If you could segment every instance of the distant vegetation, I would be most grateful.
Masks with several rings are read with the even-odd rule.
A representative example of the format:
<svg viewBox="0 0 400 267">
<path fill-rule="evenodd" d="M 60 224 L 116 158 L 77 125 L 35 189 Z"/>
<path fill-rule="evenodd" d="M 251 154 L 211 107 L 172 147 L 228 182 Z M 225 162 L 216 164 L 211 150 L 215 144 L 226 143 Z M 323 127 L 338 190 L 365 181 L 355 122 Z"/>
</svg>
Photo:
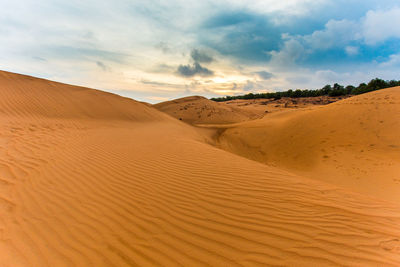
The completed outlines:
<svg viewBox="0 0 400 267">
<path fill-rule="evenodd" d="M 398 81 L 395 80 L 387 81 L 378 78 L 371 80 L 368 84 L 362 83 L 357 87 L 350 85 L 345 87 L 336 83 L 332 87 L 331 85 L 327 85 L 320 89 L 312 90 L 302 90 L 298 89 L 279 92 L 259 93 L 254 94 L 250 93 L 245 95 L 235 96 L 228 96 L 217 98 L 210 98 L 214 101 L 220 102 L 238 99 L 279 99 L 283 97 L 290 97 L 294 98 L 303 97 L 333 96 L 342 96 L 363 94 L 368 92 L 382 89 L 396 86 L 400 86 L 400 80 Z"/>
</svg>

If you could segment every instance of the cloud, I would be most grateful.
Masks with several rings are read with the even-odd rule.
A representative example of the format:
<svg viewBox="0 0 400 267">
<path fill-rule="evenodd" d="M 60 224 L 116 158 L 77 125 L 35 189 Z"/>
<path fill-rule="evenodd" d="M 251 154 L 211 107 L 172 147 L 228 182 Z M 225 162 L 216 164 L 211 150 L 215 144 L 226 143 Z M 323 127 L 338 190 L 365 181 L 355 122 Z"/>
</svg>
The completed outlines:
<svg viewBox="0 0 400 267">
<path fill-rule="evenodd" d="M 307 84 L 311 79 L 311 77 L 310 76 L 302 75 L 293 75 L 295 76 L 290 76 L 285 79 L 291 83 L 291 84 L 295 84 L 296 89 L 297 88 L 302 86 L 300 85 Z"/>
<path fill-rule="evenodd" d="M 103 49 L 81 47 L 77 46 L 55 45 L 46 45 L 47 51 L 45 51 L 46 55 L 50 56 L 53 58 L 63 59 L 67 59 L 88 60 L 99 59 L 118 63 L 122 63 L 126 62 L 130 55 L 114 51 L 102 50 Z"/>
<path fill-rule="evenodd" d="M 301 42 L 297 40 L 294 38 L 289 38 L 289 39 L 285 41 L 283 47 L 278 51 L 272 51 L 268 53 L 272 56 L 271 57 L 270 64 L 273 66 L 277 68 L 286 67 L 284 68 L 289 67 L 294 65 L 296 61 L 304 57 L 305 57 L 306 53 L 307 53 L 304 47 L 301 43 Z"/>
<path fill-rule="evenodd" d="M 97 60 L 96 64 L 98 67 L 104 71 L 110 71 L 110 68 L 103 63 L 104 62 L 98 61 Z"/>
<path fill-rule="evenodd" d="M 32 58 L 35 60 L 44 62 L 47 61 L 46 59 L 38 56 L 33 56 Z"/>
<path fill-rule="evenodd" d="M 315 31 L 310 35 L 303 36 L 303 39 L 314 49 L 325 50 L 334 47 L 342 47 L 349 42 L 361 39 L 360 29 L 360 25 L 355 22 L 344 19 L 342 20 L 331 20 L 326 23 L 324 29 Z"/>
<path fill-rule="evenodd" d="M 353 46 L 346 46 L 345 49 L 346 54 L 350 56 L 354 56 L 358 54 L 359 52 L 359 47 Z"/>
<path fill-rule="evenodd" d="M 158 64 L 155 66 L 151 67 L 148 71 L 148 72 L 157 73 L 171 73 L 171 74 L 175 71 L 176 67 L 168 65 L 169 64 L 161 63 L 163 64 Z"/>
<path fill-rule="evenodd" d="M 378 66 L 386 68 L 389 67 L 399 67 L 400 65 L 400 53 L 398 54 L 394 54 L 389 56 L 389 59 L 385 62 L 382 63 Z"/>
<path fill-rule="evenodd" d="M 208 55 L 204 52 L 200 51 L 197 49 L 193 49 L 191 53 L 191 55 L 192 59 L 196 62 L 203 63 L 209 63 L 213 61 L 214 61 L 213 57 L 209 55 Z"/>
<path fill-rule="evenodd" d="M 359 32 L 360 26 L 359 24 L 353 21 L 345 20 L 329 20 L 325 25 L 323 29 L 314 31 L 312 33 L 304 35 L 298 35 L 282 34 L 283 45 L 279 49 L 268 52 L 271 57 L 270 64 L 276 68 L 292 68 L 298 65 L 314 65 L 333 62 L 337 64 L 341 61 L 346 61 L 346 56 L 354 56 L 358 54 L 359 48 L 355 45 L 350 44 L 358 44 L 362 37 Z"/>
<path fill-rule="evenodd" d="M 71 83 L 111 90 L 115 89 L 132 90 L 131 98 L 159 94 L 165 88 L 165 96 L 172 98 L 179 94 L 192 93 L 184 89 L 195 80 L 201 83 L 197 88 L 201 94 L 212 93 L 214 88 L 226 93 L 239 92 L 245 88 L 253 91 L 278 88 L 287 89 L 299 86 L 320 87 L 323 80 L 332 79 L 341 83 L 344 73 L 349 73 L 346 77 L 360 82 L 370 77 L 396 78 L 400 70 L 398 42 L 400 37 L 400 10 L 398 0 L 289 0 L 285 1 L 267 0 L 186 0 L 153 1 L 125 0 L 107 1 L 103 0 L 69 1 L 39 0 L 24 0 L 22 4 L 17 1 L 5 1 L 0 12 L 0 68 Z M 275 75 L 272 80 L 269 72 L 259 74 L 260 70 L 272 71 Z M 181 77 L 196 77 L 196 79 L 182 79 Z M 247 80 L 255 83 L 245 86 Z M 196 48 L 185 54 L 188 48 Z M 356 71 L 365 74 L 356 76 Z M 335 75 L 323 70 L 331 70 Z"/>
<path fill-rule="evenodd" d="M 243 90 L 246 91 L 250 91 L 254 89 L 255 89 L 255 87 L 256 83 L 251 81 L 247 81 L 245 85 L 243 86 Z"/>
<path fill-rule="evenodd" d="M 206 68 L 201 66 L 198 62 L 195 62 L 192 66 L 190 65 L 180 65 L 177 70 L 178 75 L 185 77 L 190 77 L 197 76 L 208 77 L 214 75 L 214 72 Z"/>
<path fill-rule="evenodd" d="M 180 89 L 184 87 L 184 86 L 180 84 L 176 84 L 164 82 L 148 80 L 143 79 L 139 81 L 141 84 L 153 86 L 159 88 L 164 87 L 169 88 Z"/>
<path fill-rule="evenodd" d="M 216 28 L 233 26 L 253 20 L 255 16 L 254 15 L 247 12 L 239 11 L 230 11 L 226 12 L 223 12 L 217 15 L 212 17 L 205 22 L 204 25 L 205 27 L 210 29 L 212 28 Z"/>
<path fill-rule="evenodd" d="M 169 45 L 165 42 L 160 42 L 156 44 L 155 47 L 156 48 L 160 50 L 164 53 L 166 54 L 172 51 L 171 50 L 171 49 Z"/>
<path fill-rule="evenodd" d="M 265 71 L 257 71 L 259 72 L 254 72 L 254 74 L 255 74 L 260 78 L 264 80 L 268 80 L 272 78 L 274 75 L 272 73 Z"/>
<path fill-rule="evenodd" d="M 397 26 L 400 25 L 400 8 L 396 7 L 388 10 L 372 10 L 367 13 L 363 22 L 363 33 L 366 44 L 374 45 L 380 42 L 382 42 L 390 38 L 400 38 L 400 27 Z"/>
<path fill-rule="evenodd" d="M 323 28 L 304 35 L 296 34 L 282 34 L 281 37 L 283 44 L 277 49 L 267 52 L 271 57 L 269 63 L 274 67 L 309 67 L 313 68 L 318 65 L 325 68 L 330 65 L 341 66 L 357 63 L 372 63 L 375 61 L 382 61 L 382 58 L 386 58 L 398 52 L 395 38 L 400 38 L 400 29 L 396 27 L 389 27 L 395 23 L 400 22 L 400 9 L 395 9 L 388 11 L 369 11 L 362 17 L 357 20 L 353 20 L 343 19 L 339 20 L 331 19 L 325 24 Z"/>
<path fill-rule="evenodd" d="M 192 77 L 197 76 L 206 77 L 213 76 L 214 72 L 207 68 L 200 65 L 202 64 L 199 63 L 210 63 L 214 61 L 213 57 L 207 54 L 203 51 L 199 51 L 198 49 L 193 49 L 190 55 L 194 62 L 193 65 L 179 65 L 177 70 L 176 72 L 179 76 L 188 77 Z"/>
<path fill-rule="evenodd" d="M 170 100 L 172 99 L 170 97 L 154 96 L 149 96 L 151 97 L 147 97 L 150 101 L 151 99 L 153 103 L 153 101 L 157 103 L 158 103 Z"/>
<path fill-rule="evenodd" d="M 268 61 L 270 57 L 266 52 L 279 48 L 280 38 L 280 33 L 278 28 L 273 24 L 268 16 L 251 13 L 245 9 L 240 11 L 228 9 L 218 11 L 214 14 L 206 19 L 197 34 L 198 41 L 202 46 L 209 47 L 218 52 L 223 56 L 233 58 L 239 61 L 256 62 L 264 62 Z"/>
<path fill-rule="evenodd" d="M 282 15 L 295 16 L 305 16 L 309 15 L 311 11 L 315 8 L 326 5 L 331 1 L 327 0 L 287 0 L 283 1 L 269 0 L 226 0 L 221 2 L 223 8 L 230 7 L 230 8 L 234 7 L 240 10 L 248 10 L 258 14 L 264 14 L 279 13 L 282 17 Z"/>
<path fill-rule="evenodd" d="M 340 78 L 340 74 L 337 73 L 331 70 L 320 70 L 316 72 L 315 75 L 316 78 L 322 80 L 320 81 L 329 82 L 338 81 Z"/>
</svg>

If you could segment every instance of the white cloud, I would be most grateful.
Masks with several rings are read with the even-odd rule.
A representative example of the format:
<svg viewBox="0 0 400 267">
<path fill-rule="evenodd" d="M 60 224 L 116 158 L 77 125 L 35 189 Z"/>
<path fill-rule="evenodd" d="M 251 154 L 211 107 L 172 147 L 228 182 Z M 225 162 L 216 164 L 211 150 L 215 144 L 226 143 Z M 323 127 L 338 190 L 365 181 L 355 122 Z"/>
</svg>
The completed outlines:
<svg viewBox="0 0 400 267">
<path fill-rule="evenodd" d="M 386 68 L 389 67 L 400 67 L 400 53 L 398 54 L 394 54 L 389 56 L 389 60 L 380 64 L 379 66 L 382 67 Z"/>
<path fill-rule="evenodd" d="M 339 76 L 339 74 L 331 70 L 320 70 L 315 73 L 316 77 L 324 80 L 328 80 L 328 81 L 337 79 Z"/>
<path fill-rule="evenodd" d="M 294 65 L 296 61 L 300 59 L 305 56 L 306 52 L 304 47 L 299 41 L 294 38 L 290 37 L 288 37 L 289 39 L 285 41 L 283 47 L 278 51 L 272 51 L 268 53 L 271 55 L 270 65 L 276 68 L 280 68 L 282 67 L 286 68 Z"/>
<path fill-rule="evenodd" d="M 293 67 L 303 59 L 306 59 L 308 55 L 320 50 L 321 51 L 335 48 L 343 49 L 348 56 L 355 56 L 360 54 L 360 45 L 373 45 L 379 42 L 382 42 L 390 38 L 400 38 L 400 27 L 396 27 L 400 24 L 400 8 L 395 8 L 388 11 L 368 11 L 365 16 L 357 20 L 349 20 L 345 19 L 339 20 L 329 20 L 323 29 L 315 31 L 307 35 L 295 35 L 283 34 L 284 44 L 279 50 L 268 52 L 271 56 L 271 60 L 270 64 L 275 67 L 280 66 L 289 67 Z M 381 66 L 398 65 L 398 55 L 392 55 L 388 61 Z"/>
<path fill-rule="evenodd" d="M 363 32 L 364 38 L 366 43 L 372 45 L 386 40 L 391 37 L 400 38 L 400 8 L 396 7 L 386 11 L 382 10 L 372 11 L 374 10 L 369 11 L 366 15 L 363 21 Z"/>
<path fill-rule="evenodd" d="M 316 31 L 311 34 L 304 37 L 305 41 L 310 44 L 313 49 L 328 49 L 332 47 L 339 47 L 351 41 L 359 40 L 361 38 L 360 31 L 360 26 L 356 22 L 347 20 L 331 20 L 327 22 L 324 29 L 319 31 Z"/>
<path fill-rule="evenodd" d="M 344 47 L 346 54 L 350 56 L 358 55 L 359 51 L 359 47 L 350 44 L 357 42 L 361 42 L 367 45 L 374 45 L 380 42 L 383 42 L 390 38 L 400 38 L 400 12 L 400 8 L 393 8 L 393 9 L 385 11 L 384 10 L 368 11 L 365 16 L 356 21 L 344 19 L 340 20 L 329 20 L 325 25 L 324 29 L 315 31 L 308 35 L 287 36 L 290 38 L 295 39 L 302 43 L 304 47 L 314 50 L 324 50 L 336 47 Z"/>
<path fill-rule="evenodd" d="M 305 15 L 309 14 L 312 8 L 323 5 L 330 2 L 330 0 L 287 0 L 283 1 L 269 0 L 229 0 L 225 1 L 228 6 L 235 6 L 242 7 L 257 13 L 264 13 L 280 12 L 284 14 L 291 15 L 297 15 L 295 16 Z"/>
<path fill-rule="evenodd" d="M 285 40 L 283 46 L 277 51 L 268 52 L 271 56 L 270 64 L 275 67 L 293 67 L 296 63 L 296 62 L 306 58 L 310 54 L 319 50 L 325 50 L 337 47 L 341 48 L 347 44 L 361 39 L 362 37 L 359 33 L 360 25 L 354 21 L 344 20 L 331 20 L 326 23 L 324 30 L 315 31 L 311 34 L 302 36 L 303 35 L 297 35 L 293 36 L 288 34 L 283 34 L 281 38 Z M 358 47 L 347 45 L 344 49 L 348 55 L 356 55 L 358 52 Z"/>
<path fill-rule="evenodd" d="M 354 56 L 358 54 L 359 52 L 359 47 L 353 46 L 346 46 L 345 49 L 346 54 L 350 56 Z"/>
<path fill-rule="evenodd" d="M 369 10 L 364 17 L 356 21 L 344 19 L 342 20 L 331 20 L 327 22 L 323 30 L 315 31 L 310 35 L 304 36 L 304 39 L 317 49 L 325 49 L 342 46 L 353 41 L 362 41 L 368 45 L 373 45 L 377 43 L 382 42 L 390 38 L 400 38 L 400 8 L 395 8 L 388 10 Z M 347 53 L 353 55 L 356 51 L 354 47 L 348 46 Z"/>
</svg>

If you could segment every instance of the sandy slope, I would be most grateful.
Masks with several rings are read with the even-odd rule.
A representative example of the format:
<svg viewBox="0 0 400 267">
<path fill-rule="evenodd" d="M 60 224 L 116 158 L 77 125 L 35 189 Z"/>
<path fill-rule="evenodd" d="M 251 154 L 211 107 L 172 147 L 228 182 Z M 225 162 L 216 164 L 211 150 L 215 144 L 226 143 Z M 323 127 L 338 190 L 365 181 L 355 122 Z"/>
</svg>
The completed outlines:
<svg viewBox="0 0 400 267">
<path fill-rule="evenodd" d="M 38 119 L 42 117 L 49 118 L 74 119 L 117 120 L 127 120 L 142 121 L 157 120 L 167 117 L 162 114 L 154 112 L 152 108 L 137 101 L 101 91 L 87 88 L 68 85 L 42 79 L 5 72 L 0 72 L 0 116 L 3 115 L 19 117 L 29 116 Z"/>
<path fill-rule="evenodd" d="M 209 146 L 191 127 L 137 102 L 109 94 L 8 73 L 0 74 L 0 266 L 141 266 L 156 265 L 173 266 L 177 265 L 192 266 L 204 265 L 225 266 L 248 265 L 326 266 L 335 265 L 370 266 L 400 266 L 400 207 L 353 193 L 325 184 L 290 174 Z"/>
<path fill-rule="evenodd" d="M 295 172 L 299 174 L 347 187 L 352 190 L 393 201 L 400 202 L 400 88 L 397 87 L 369 93 L 344 100 L 329 105 L 307 110 L 290 111 L 267 115 L 262 119 L 234 126 L 223 133 L 220 139 L 223 148 L 252 159 Z"/>
<path fill-rule="evenodd" d="M 232 123 L 246 121 L 253 119 L 260 118 L 265 114 L 265 109 L 261 110 L 252 108 L 251 109 L 227 105 L 223 103 L 218 103 L 200 96 L 193 96 L 189 97 L 186 97 L 170 101 L 159 103 L 154 105 L 155 108 L 185 122 L 192 124 L 217 124 Z"/>
</svg>

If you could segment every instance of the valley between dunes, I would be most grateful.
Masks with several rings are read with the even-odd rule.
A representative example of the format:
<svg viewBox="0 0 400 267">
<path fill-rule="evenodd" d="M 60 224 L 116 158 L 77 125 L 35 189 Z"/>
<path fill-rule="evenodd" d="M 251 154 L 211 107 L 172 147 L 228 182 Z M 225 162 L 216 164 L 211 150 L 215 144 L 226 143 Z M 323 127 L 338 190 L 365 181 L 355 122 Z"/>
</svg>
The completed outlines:
<svg viewBox="0 0 400 267">
<path fill-rule="evenodd" d="M 306 109 L 291 110 L 268 114 L 263 119 L 247 122 L 227 128 L 220 136 L 218 142 L 220 147 L 245 157 L 301 175 L 324 181 L 344 187 L 354 191 L 395 202 L 400 204 L 400 86 L 353 97 L 324 106 L 317 106 Z"/>
<path fill-rule="evenodd" d="M 143 103 L 104 92 L 6 72 L 0 72 L 0 266 L 277 266 L 400 266 L 400 205 L 394 202 L 398 176 L 399 88 L 389 89 L 344 100 L 325 106 L 272 113 L 262 117 L 258 111 L 248 111 L 227 122 L 223 111 L 220 119 L 198 121 L 206 127 L 194 127 Z M 351 186 L 344 179 L 357 179 L 357 185 Z M 376 117 L 363 113 L 375 110 Z M 340 111 L 348 115 L 339 119 Z"/>
</svg>

